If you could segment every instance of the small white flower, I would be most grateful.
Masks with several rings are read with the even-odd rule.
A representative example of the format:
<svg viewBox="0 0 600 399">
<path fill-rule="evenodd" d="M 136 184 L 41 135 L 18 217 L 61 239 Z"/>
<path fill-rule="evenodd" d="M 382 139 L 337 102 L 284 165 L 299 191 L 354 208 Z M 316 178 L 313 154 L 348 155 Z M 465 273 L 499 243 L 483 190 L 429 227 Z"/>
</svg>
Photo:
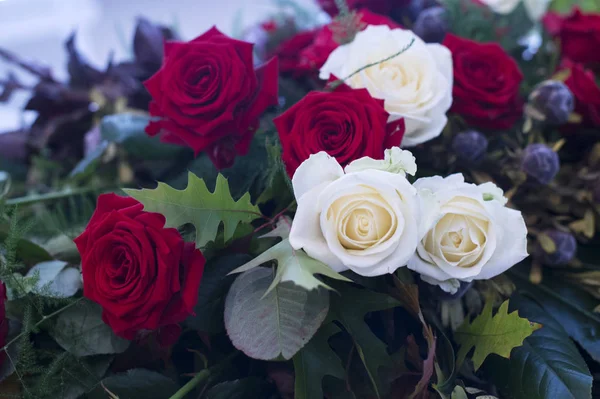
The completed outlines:
<svg viewBox="0 0 600 399">
<path fill-rule="evenodd" d="M 439 44 L 428 44 L 419 38 L 410 30 L 392 29 L 384 25 L 368 27 L 357 35 L 351 43 L 341 46 L 332 52 L 320 71 L 320 79 L 328 79 L 332 74 L 341 79 L 345 78 L 369 64 L 378 62 L 397 53 L 414 39 L 412 46 L 396 57 L 363 70 L 344 81 L 353 88 L 366 88 L 373 97 L 384 100 L 385 109 L 390 114 L 389 123 L 404 118 L 406 130 L 402 143 L 403 146 L 413 146 L 435 138 L 441 133 L 447 122 L 446 114 L 452 103 L 452 81 L 453 77 L 452 56 L 447 48 Z"/>
<path fill-rule="evenodd" d="M 469 282 L 473 280 L 493 278 L 527 257 L 527 230 L 521 212 L 505 207 L 506 201 L 500 189 L 491 183 L 477 185 L 465 183 L 461 173 L 444 178 L 438 176 L 416 180 L 415 186 L 418 190 L 423 212 L 421 216 L 422 228 L 426 232 L 420 240 L 415 254 L 408 263 L 409 268 L 421 274 L 423 280 L 431 284 L 437 284 L 444 290 L 454 293 L 458 287 L 455 280 Z"/>
<path fill-rule="evenodd" d="M 384 160 L 378 160 L 368 157 L 364 157 L 354 161 L 347 165 L 344 169 L 346 173 L 352 173 L 370 169 L 380 170 L 392 173 L 402 174 L 404 176 L 407 174 L 414 176 L 417 170 L 416 160 L 410 151 L 400 149 L 399 147 L 393 147 L 384 151 Z"/>
<path fill-rule="evenodd" d="M 538 22 L 546 12 L 550 2 L 550 0 L 523 0 L 524 6 L 529 18 L 534 22 Z M 522 0 L 480 0 L 485 4 L 494 12 L 498 14 L 504 14 L 504 15 L 512 13 L 517 7 Z"/>
<path fill-rule="evenodd" d="M 304 249 L 308 255 L 326 264 L 338 272 L 350 269 L 363 276 L 376 276 L 392 272 L 405 265 L 415 252 L 419 236 L 418 227 L 419 204 L 416 190 L 401 173 L 390 173 L 382 170 L 368 169 L 345 174 L 338 162 L 324 152 L 319 152 L 303 162 L 295 172 L 292 181 L 298 206 L 289 237 L 290 244 L 296 249 Z"/>
</svg>

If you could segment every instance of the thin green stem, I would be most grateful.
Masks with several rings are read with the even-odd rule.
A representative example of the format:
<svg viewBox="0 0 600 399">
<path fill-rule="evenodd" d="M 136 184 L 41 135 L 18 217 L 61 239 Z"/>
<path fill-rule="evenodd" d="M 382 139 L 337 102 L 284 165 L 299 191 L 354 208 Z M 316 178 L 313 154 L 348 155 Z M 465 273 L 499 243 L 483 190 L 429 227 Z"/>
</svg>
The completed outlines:
<svg viewBox="0 0 600 399">
<path fill-rule="evenodd" d="M 93 192 L 102 191 L 97 188 L 91 187 L 85 187 L 83 188 L 69 188 L 61 191 L 44 194 L 35 194 L 17 198 L 10 199 L 5 201 L 6 205 L 11 206 L 20 205 L 18 206 L 26 205 L 30 205 L 35 203 L 59 199 L 69 197 L 75 195 L 87 194 Z"/>
<path fill-rule="evenodd" d="M 366 65 L 358 69 L 349 75 L 342 79 L 335 80 L 327 85 L 328 88 L 334 89 L 340 85 L 345 81 L 351 78 L 355 75 L 369 68 L 380 64 L 388 61 L 400 55 L 406 51 L 412 46 L 416 39 L 413 37 L 409 44 L 396 53 L 392 54 L 392 55 L 380 60 Z"/>
<path fill-rule="evenodd" d="M 236 351 L 227 356 L 223 361 L 216 365 L 208 369 L 205 369 L 201 371 L 182 387 L 173 395 L 168 399 L 183 399 L 187 394 L 193 390 L 202 383 L 206 381 L 210 377 L 216 375 L 222 370 L 230 364 L 231 360 L 240 353 Z"/>
<path fill-rule="evenodd" d="M 33 330 L 39 326 L 47 320 L 59 314 L 77 304 L 85 298 L 82 297 L 61 308 L 56 311 L 42 317 L 42 319 L 33 326 Z M 12 344 L 16 342 L 24 335 L 29 332 L 22 332 L 16 336 L 10 341 L 4 345 L 5 346 L 1 349 L 7 353 L 8 349 Z"/>
</svg>

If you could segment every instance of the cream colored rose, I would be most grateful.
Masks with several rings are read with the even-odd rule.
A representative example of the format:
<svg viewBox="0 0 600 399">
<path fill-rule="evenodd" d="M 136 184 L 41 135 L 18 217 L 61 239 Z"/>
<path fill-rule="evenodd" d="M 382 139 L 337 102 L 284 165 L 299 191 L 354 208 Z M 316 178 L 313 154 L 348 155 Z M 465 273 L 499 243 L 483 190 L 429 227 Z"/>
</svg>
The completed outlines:
<svg viewBox="0 0 600 399">
<path fill-rule="evenodd" d="M 417 221 L 419 205 L 415 188 L 408 182 L 403 173 L 392 173 L 381 170 L 369 169 L 345 173 L 337 161 L 324 152 L 319 152 L 302 163 L 294 174 L 292 181 L 298 206 L 289 237 L 290 244 L 296 249 L 303 249 L 310 256 L 328 265 L 337 272 L 350 269 L 361 275 L 374 276 L 390 273 L 405 265 L 414 253 L 418 242 L 418 225 Z"/>
<path fill-rule="evenodd" d="M 521 212 L 505 207 L 506 201 L 501 190 L 491 182 L 479 186 L 465 183 L 462 174 L 455 174 L 444 179 L 439 176 L 419 179 L 415 184 L 421 200 L 423 230 L 427 232 L 418 244 L 417 251 L 408 264 L 409 268 L 421 274 L 422 279 L 431 284 L 437 284 L 447 292 L 456 292 L 460 281 L 468 282 L 479 279 L 489 279 L 501 273 L 527 257 L 527 231 Z"/>
<path fill-rule="evenodd" d="M 358 33 L 351 43 L 341 46 L 332 52 L 320 71 L 320 79 L 328 79 L 332 74 L 341 79 L 345 78 L 366 65 L 380 61 L 397 53 L 414 39 L 412 46 L 403 53 L 385 62 L 372 66 L 344 81 L 353 88 L 367 88 L 372 96 L 385 101 L 384 106 L 390 115 L 389 122 L 404 118 L 406 130 L 402 143 L 403 146 L 413 146 L 435 138 L 441 133 L 447 121 L 446 113 L 452 104 L 452 82 L 453 74 L 451 53 L 447 48 L 439 44 L 426 44 L 410 30 L 392 29 L 384 25 L 367 27 L 364 31 Z"/>
</svg>

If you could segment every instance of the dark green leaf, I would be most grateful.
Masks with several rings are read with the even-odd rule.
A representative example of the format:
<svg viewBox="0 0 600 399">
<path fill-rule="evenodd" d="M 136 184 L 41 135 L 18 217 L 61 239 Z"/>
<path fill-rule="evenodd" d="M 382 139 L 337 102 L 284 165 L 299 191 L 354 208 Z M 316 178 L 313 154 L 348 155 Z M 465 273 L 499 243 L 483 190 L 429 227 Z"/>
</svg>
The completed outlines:
<svg viewBox="0 0 600 399">
<path fill-rule="evenodd" d="M 312 338 L 326 317 L 329 307 L 329 292 L 323 289 L 308 291 L 290 282 L 280 284 L 266 295 L 264 294 L 273 281 L 273 270 L 259 267 L 241 274 L 232 285 L 226 298 L 224 319 L 227 332 L 234 346 L 250 357 L 262 360 L 271 360 L 279 358 L 290 359 Z"/>
<path fill-rule="evenodd" d="M 54 340 L 66 350 L 76 356 L 83 356 L 99 354 L 107 354 L 120 353 L 126 350 L 129 346 L 130 342 L 122 338 L 116 336 L 110 327 L 103 322 L 101 314 L 102 310 L 100 306 L 90 301 L 85 300 L 80 303 L 73 306 L 60 313 L 50 333 Z"/>
<path fill-rule="evenodd" d="M 194 309 L 195 315 L 191 316 L 186 320 L 186 324 L 190 327 L 200 331 L 211 333 L 216 333 L 224 330 L 223 314 L 224 310 L 224 304 L 228 289 L 235 279 L 234 275 L 228 276 L 228 273 L 248 261 L 252 257 L 244 254 L 232 254 L 210 260 L 207 264 L 203 274 L 198 296 L 198 301 Z"/>
<path fill-rule="evenodd" d="M 527 275 L 523 273 L 522 269 L 517 270 L 513 269 L 510 274 L 519 291 L 527 294 L 538 302 L 542 308 L 560 323 L 568 334 L 588 352 L 594 360 L 600 361 L 600 315 L 594 313 L 594 309 L 599 302 L 583 290 L 564 283 L 556 281 L 549 277 L 545 277 L 542 284 L 534 285 L 530 283 Z"/>
<path fill-rule="evenodd" d="M 302 399 L 323 398 L 322 380 L 327 375 L 335 377 L 342 380 L 345 378 L 345 372 L 342 364 L 339 358 L 329 345 L 328 340 L 334 335 L 341 331 L 334 323 L 327 323 L 320 328 L 313 338 L 309 341 L 307 345 L 296 354 L 293 359 L 295 375 L 295 399 Z"/>
<path fill-rule="evenodd" d="M 393 363 L 392 357 L 388 354 L 386 345 L 374 334 L 366 323 L 365 318 L 368 313 L 392 308 L 400 306 L 400 302 L 388 295 L 355 288 L 348 284 L 336 284 L 334 287 L 340 295 L 332 294 L 330 318 L 339 321 L 352 337 L 358 353 L 364 365 L 378 397 L 388 390 L 382 384 L 379 375 L 379 369 L 384 366 L 391 367 Z"/>
<path fill-rule="evenodd" d="M 70 363 L 68 368 L 65 368 L 63 375 L 65 382 L 57 399 L 76 399 L 85 393 L 93 390 L 103 378 L 109 367 L 113 359 L 113 355 L 100 355 L 80 358 Z"/>
<path fill-rule="evenodd" d="M 144 369 L 134 369 L 121 374 L 114 375 L 103 380 L 88 396 L 89 399 L 105 399 L 109 398 L 109 391 L 120 399 L 166 399 L 173 395 L 179 388 L 172 380 L 162 374 Z"/>
<path fill-rule="evenodd" d="M 22 238 L 18 242 L 16 250 L 18 259 L 19 259 L 27 264 L 35 264 L 41 262 L 53 260 L 53 258 L 47 251 L 40 246 L 26 239 Z M 9 231 L 9 226 L 5 224 L 0 224 L 0 244 L 8 237 Z"/>
<path fill-rule="evenodd" d="M 206 393 L 205 398 L 208 399 L 245 399 L 268 398 L 269 394 L 272 390 L 272 386 L 265 381 L 254 377 L 251 377 L 233 381 L 228 381 L 217 384 L 209 389 Z"/>
<path fill-rule="evenodd" d="M 104 141 L 99 144 L 97 148 L 81 160 L 70 173 L 69 176 L 71 178 L 77 177 L 82 179 L 91 175 L 97 168 L 105 151 L 108 146 L 108 141 Z"/>
<path fill-rule="evenodd" d="M 496 356 L 490 357 L 485 367 L 489 376 L 499 388 L 515 399 L 529 399 L 562 398 L 582 399 L 591 397 L 592 378 L 584 360 L 579 353 L 577 348 L 569 338 L 562 323 L 532 299 L 516 294 L 510 300 L 510 309 L 519 309 L 519 314 L 531 320 L 542 324 L 543 328 L 536 331 L 524 341 L 523 346 L 513 349 L 510 359 L 504 359 Z"/>
</svg>

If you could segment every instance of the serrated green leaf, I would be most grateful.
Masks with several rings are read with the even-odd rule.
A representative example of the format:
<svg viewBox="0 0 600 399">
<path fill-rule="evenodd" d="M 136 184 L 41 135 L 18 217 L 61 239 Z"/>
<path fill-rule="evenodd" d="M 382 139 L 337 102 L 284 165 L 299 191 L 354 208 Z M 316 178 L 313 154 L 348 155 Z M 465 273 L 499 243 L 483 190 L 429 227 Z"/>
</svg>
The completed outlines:
<svg viewBox="0 0 600 399">
<path fill-rule="evenodd" d="M 311 340 L 293 357 L 293 361 L 295 374 L 295 399 L 302 399 L 323 398 L 323 392 L 322 381 L 325 376 L 332 376 L 342 380 L 345 378 L 345 371 L 341 361 L 329 345 L 328 340 L 334 335 L 342 331 L 333 323 L 327 323 L 322 326 Z"/>
<path fill-rule="evenodd" d="M 331 290 L 331 287 L 314 277 L 315 274 L 319 274 L 342 281 L 351 282 L 349 279 L 339 274 L 323 263 L 310 257 L 303 250 L 294 250 L 291 246 L 288 239 L 285 239 L 269 249 L 251 261 L 233 271 L 232 273 L 240 273 L 254 268 L 273 260 L 277 261 L 277 272 L 272 283 L 266 291 L 265 295 L 269 294 L 278 284 L 289 281 L 309 291 L 320 287 L 324 287 Z"/>
<path fill-rule="evenodd" d="M 542 399 L 549 398 L 582 399 L 591 397 L 592 377 L 584 360 L 559 321 L 552 314 L 547 312 L 535 301 L 517 293 L 510 300 L 510 309 L 518 309 L 521 314 L 529 319 L 542 324 L 543 328 L 536 331 L 524 341 L 523 345 L 512 350 L 509 360 L 494 355 L 486 362 L 485 369 L 490 372 L 486 373 L 500 390 L 515 399 Z"/>
<path fill-rule="evenodd" d="M 223 222 L 224 230 L 224 237 L 226 241 L 232 238 L 239 223 L 249 223 L 260 216 L 259 208 L 251 203 L 249 194 L 245 194 L 236 202 L 231 195 L 228 182 L 222 175 L 218 175 L 214 192 L 210 192 L 204 181 L 190 172 L 188 176 L 188 187 L 183 190 L 177 190 L 163 183 L 159 183 L 157 189 L 149 189 L 135 190 L 129 189 L 123 190 L 129 195 L 142 203 L 146 211 L 160 213 L 165 215 L 167 227 L 179 227 L 188 223 L 194 225 L 196 232 L 196 246 L 199 248 L 203 247 L 217 236 L 219 225 Z"/>
<path fill-rule="evenodd" d="M 481 314 L 471 322 L 467 319 L 455 332 L 454 337 L 460 347 L 458 354 L 459 363 L 464 360 L 471 349 L 475 346 L 475 351 L 472 358 L 476 371 L 480 367 L 487 356 L 493 353 L 508 358 L 512 349 L 523 344 L 523 340 L 541 326 L 535 323 L 530 323 L 527 319 L 519 317 L 518 312 L 508 313 L 508 301 L 503 302 L 496 315 L 492 316 L 492 301 L 486 304 Z"/>
<path fill-rule="evenodd" d="M 277 285 L 269 294 L 263 295 L 273 281 L 273 271 L 267 268 L 255 268 L 240 275 L 233 284 L 226 298 L 224 319 L 227 332 L 234 346 L 252 358 L 263 360 L 271 360 L 279 358 L 290 359 L 307 343 L 316 332 L 327 315 L 329 307 L 329 293 L 325 290 L 308 291 L 289 282 Z"/>
<path fill-rule="evenodd" d="M 400 302 L 388 295 L 366 290 L 357 289 L 348 284 L 336 284 L 334 288 L 338 291 L 339 295 L 331 295 L 331 306 L 329 319 L 339 321 L 349 333 L 370 379 L 378 398 L 388 390 L 382 384 L 379 374 L 379 369 L 383 367 L 390 367 L 394 364 L 392 357 L 388 354 L 386 345 L 374 334 L 366 323 L 365 318 L 368 313 L 393 308 L 401 305 Z"/>
</svg>

